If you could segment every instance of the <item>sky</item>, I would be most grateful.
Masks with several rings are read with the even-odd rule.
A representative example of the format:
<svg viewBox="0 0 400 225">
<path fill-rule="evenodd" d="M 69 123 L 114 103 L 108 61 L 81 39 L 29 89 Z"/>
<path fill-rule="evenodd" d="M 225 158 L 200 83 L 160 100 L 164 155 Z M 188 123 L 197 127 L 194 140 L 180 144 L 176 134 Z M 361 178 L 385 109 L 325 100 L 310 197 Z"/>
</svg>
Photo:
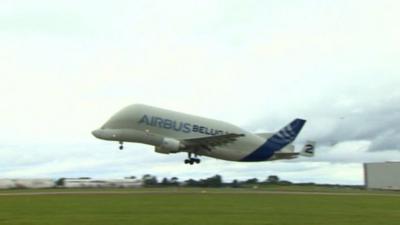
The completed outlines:
<svg viewBox="0 0 400 225">
<path fill-rule="evenodd" d="M 282 179 L 297 182 L 310 182 L 338 184 L 363 184 L 363 162 L 400 161 L 400 54 L 399 1 L 227 1 L 126 1 L 0 0 L 0 124 L 0 178 L 82 177 L 115 178 L 152 174 L 158 177 L 178 177 L 182 180 L 193 178 L 204 178 L 219 174 L 226 180 L 257 178 L 264 181 L 269 175 L 277 175 Z M 276 131 L 295 118 L 305 118 L 308 122 L 296 142 L 298 148 L 307 140 L 318 141 L 317 157 L 284 161 L 253 163 L 228 162 L 204 157 L 201 164 L 193 166 L 183 164 L 186 154 L 163 155 L 155 153 L 153 147 L 128 142 L 124 151 L 117 150 L 119 144 L 95 139 L 90 132 L 101 126 L 113 113 L 132 103 L 141 103 L 230 122 L 253 132 Z"/>
</svg>

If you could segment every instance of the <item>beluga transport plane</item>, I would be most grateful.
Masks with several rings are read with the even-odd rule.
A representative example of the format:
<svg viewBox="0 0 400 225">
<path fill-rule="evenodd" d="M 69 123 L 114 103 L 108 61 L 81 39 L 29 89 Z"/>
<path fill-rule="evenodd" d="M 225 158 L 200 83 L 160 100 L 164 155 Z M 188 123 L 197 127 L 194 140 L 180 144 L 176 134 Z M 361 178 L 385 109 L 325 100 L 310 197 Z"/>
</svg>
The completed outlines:
<svg viewBox="0 0 400 225">
<path fill-rule="evenodd" d="M 155 146 L 155 152 L 166 154 L 184 152 L 188 152 L 188 157 L 184 162 L 188 164 L 200 163 L 198 156 L 206 156 L 224 160 L 248 162 L 255 162 L 297 158 L 299 155 L 309 157 L 314 155 L 315 142 L 308 141 L 300 152 L 294 152 L 294 146 L 292 143 L 297 137 L 304 125 L 306 121 L 302 119 L 296 119 L 286 126 L 274 133 L 251 133 L 229 123 L 154 107 L 140 104 L 134 104 L 123 109 L 114 115 L 99 129 L 93 131 L 92 133 L 96 138 L 112 141 L 118 141 L 122 151 L 124 142 L 133 142 L 146 144 Z"/>
</svg>

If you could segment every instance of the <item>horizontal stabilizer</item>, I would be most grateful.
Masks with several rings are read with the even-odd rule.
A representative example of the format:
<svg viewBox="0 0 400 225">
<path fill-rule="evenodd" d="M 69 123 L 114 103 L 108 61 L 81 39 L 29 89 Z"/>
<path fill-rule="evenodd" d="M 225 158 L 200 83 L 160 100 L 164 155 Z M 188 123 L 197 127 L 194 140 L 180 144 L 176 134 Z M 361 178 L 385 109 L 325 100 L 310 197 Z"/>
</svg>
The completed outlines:
<svg viewBox="0 0 400 225">
<path fill-rule="evenodd" d="M 303 148 L 302 149 L 300 153 L 300 155 L 307 157 L 311 157 L 314 156 L 315 152 L 315 148 L 316 142 L 314 141 L 307 141 Z"/>
<path fill-rule="evenodd" d="M 267 139 L 274 135 L 274 133 L 257 133 L 255 134 L 265 139 Z"/>
</svg>

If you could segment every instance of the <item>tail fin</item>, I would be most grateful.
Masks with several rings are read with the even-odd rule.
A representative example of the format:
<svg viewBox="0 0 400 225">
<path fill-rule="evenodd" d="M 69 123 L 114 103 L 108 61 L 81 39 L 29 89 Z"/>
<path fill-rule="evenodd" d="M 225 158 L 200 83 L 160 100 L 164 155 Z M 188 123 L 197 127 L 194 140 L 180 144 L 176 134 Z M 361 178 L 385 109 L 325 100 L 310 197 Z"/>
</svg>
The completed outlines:
<svg viewBox="0 0 400 225">
<path fill-rule="evenodd" d="M 300 155 L 308 157 L 310 157 L 314 156 L 315 151 L 315 147 L 316 143 L 315 141 L 307 141 L 303 148 L 302 149 L 300 153 Z"/>
<path fill-rule="evenodd" d="M 283 128 L 266 140 L 266 142 L 253 152 L 241 160 L 244 161 L 262 161 L 266 160 L 272 156 L 274 152 L 278 151 L 286 146 L 295 140 L 298 135 L 303 127 L 306 121 L 302 119 L 296 119 L 288 125 Z"/>
<path fill-rule="evenodd" d="M 282 147 L 283 147 L 289 144 L 294 141 L 302 129 L 304 125 L 306 122 L 306 120 L 300 119 L 295 119 L 289 124 L 280 130 L 272 136 L 269 140 L 270 141 Z"/>
</svg>

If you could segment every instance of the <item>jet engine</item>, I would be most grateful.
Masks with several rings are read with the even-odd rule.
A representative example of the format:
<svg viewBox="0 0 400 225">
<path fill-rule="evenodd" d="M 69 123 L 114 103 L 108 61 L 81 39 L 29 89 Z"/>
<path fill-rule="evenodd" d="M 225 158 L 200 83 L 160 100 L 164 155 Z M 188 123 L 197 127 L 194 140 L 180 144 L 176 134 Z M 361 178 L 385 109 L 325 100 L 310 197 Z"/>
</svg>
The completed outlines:
<svg viewBox="0 0 400 225">
<path fill-rule="evenodd" d="M 178 140 L 170 138 L 164 138 L 162 141 L 161 145 L 155 147 L 155 151 L 159 153 L 167 154 L 171 153 L 175 153 L 179 152 L 179 150 L 183 148 L 183 144 Z"/>
</svg>

